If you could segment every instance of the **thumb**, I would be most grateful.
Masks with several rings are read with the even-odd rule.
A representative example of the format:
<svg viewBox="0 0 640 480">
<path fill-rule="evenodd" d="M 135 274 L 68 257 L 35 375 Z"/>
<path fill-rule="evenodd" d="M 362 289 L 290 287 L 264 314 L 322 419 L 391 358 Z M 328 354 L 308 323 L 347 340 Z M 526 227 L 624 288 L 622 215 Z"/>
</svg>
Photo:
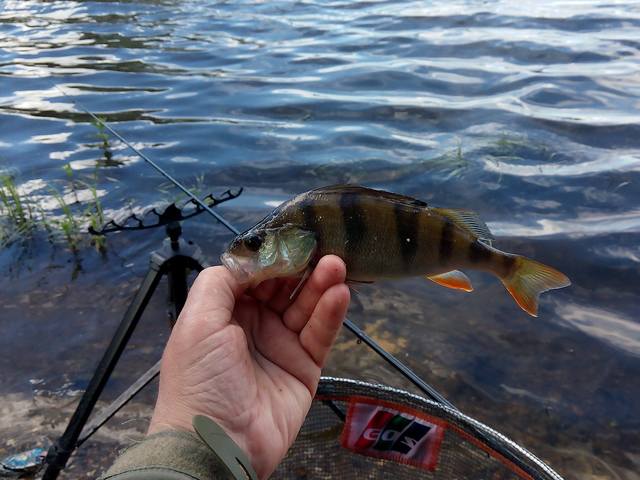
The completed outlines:
<svg viewBox="0 0 640 480">
<path fill-rule="evenodd" d="M 230 321 L 236 302 L 246 291 L 248 285 L 240 285 L 225 266 L 213 266 L 201 271 L 190 289 L 186 302 L 177 322 L 205 321 L 210 322 L 214 320 L 226 323 Z"/>
</svg>

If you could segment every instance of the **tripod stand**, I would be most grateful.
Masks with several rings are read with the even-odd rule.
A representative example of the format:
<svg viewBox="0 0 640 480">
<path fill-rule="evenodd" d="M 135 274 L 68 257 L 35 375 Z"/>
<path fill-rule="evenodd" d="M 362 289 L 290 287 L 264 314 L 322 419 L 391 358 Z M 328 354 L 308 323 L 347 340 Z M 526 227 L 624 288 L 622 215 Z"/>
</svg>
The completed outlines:
<svg viewBox="0 0 640 480">
<path fill-rule="evenodd" d="M 188 291 L 187 280 L 188 271 L 200 271 L 206 266 L 200 248 L 181 238 L 182 228 L 179 222 L 205 211 L 196 205 L 195 212 L 185 216 L 175 204 L 171 204 L 162 213 L 152 210 L 158 217 L 158 223 L 151 225 L 144 225 L 141 219 L 133 215 L 125 223 L 132 220 L 138 223 L 134 226 L 120 225 L 110 221 L 100 232 L 93 231 L 92 233 L 101 234 L 119 230 L 135 230 L 151 228 L 166 225 L 167 237 L 164 242 L 162 248 L 151 253 L 149 269 L 110 342 L 62 436 L 51 446 L 46 456 L 46 469 L 43 475 L 43 480 L 54 480 L 64 468 L 73 451 L 124 405 L 127 401 L 156 376 L 159 371 L 159 361 L 98 417 L 83 435 L 83 430 L 91 413 L 136 327 L 149 301 L 153 295 L 162 277 L 166 275 L 168 279 L 171 325 L 175 322 L 186 300 Z M 209 196 L 204 200 L 211 200 L 211 206 L 237 197 L 241 192 L 234 194 L 227 192 L 223 198 L 217 199 Z"/>
</svg>

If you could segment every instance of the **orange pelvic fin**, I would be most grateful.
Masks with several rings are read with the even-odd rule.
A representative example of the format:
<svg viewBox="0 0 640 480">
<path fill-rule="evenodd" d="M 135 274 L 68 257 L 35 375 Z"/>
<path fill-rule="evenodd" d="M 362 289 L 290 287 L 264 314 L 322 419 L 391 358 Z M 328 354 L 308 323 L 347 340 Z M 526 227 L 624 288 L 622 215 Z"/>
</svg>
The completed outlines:
<svg viewBox="0 0 640 480">
<path fill-rule="evenodd" d="M 516 259 L 516 264 L 515 268 L 511 274 L 501 279 L 506 288 L 521 308 L 532 316 L 537 317 L 539 295 L 546 291 L 565 287 L 571 284 L 569 278 L 560 272 L 546 265 L 518 255 Z"/>
<path fill-rule="evenodd" d="M 426 278 L 440 285 L 453 289 L 463 290 L 467 292 L 473 291 L 473 288 L 469 279 L 465 274 L 457 270 L 453 270 L 439 275 L 427 276 Z"/>
</svg>

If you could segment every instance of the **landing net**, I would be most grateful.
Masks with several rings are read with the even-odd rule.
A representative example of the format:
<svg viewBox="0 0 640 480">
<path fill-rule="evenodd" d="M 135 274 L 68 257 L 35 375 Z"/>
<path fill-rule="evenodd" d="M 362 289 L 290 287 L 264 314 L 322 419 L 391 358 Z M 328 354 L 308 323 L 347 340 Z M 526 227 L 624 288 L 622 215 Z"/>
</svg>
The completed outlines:
<svg viewBox="0 0 640 480">
<path fill-rule="evenodd" d="M 460 479 L 495 480 L 519 479 L 536 480 L 562 480 L 561 476 L 528 451 L 498 432 L 454 409 L 402 390 L 347 379 L 322 377 L 309 414 L 294 444 L 272 478 L 277 479 L 391 479 L 396 480 L 411 479 L 456 480 Z"/>
</svg>

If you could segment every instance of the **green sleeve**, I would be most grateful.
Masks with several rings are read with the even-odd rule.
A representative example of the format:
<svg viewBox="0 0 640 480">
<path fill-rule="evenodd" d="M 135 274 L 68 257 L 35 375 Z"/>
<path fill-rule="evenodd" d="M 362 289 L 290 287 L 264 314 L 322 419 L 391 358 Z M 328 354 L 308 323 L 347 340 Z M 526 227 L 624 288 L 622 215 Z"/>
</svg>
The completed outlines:
<svg viewBox="0 0 640 480">
<path fill-rule="evenodd" d="M 220 464 L 218 459 L 208 446 L 198 438 L 196 434 L 184 431 L 166 431 L 149 436 L 141 442 L 129 447 L 114 463 L 101 480 L 233 480 Z"/>
</svg>

